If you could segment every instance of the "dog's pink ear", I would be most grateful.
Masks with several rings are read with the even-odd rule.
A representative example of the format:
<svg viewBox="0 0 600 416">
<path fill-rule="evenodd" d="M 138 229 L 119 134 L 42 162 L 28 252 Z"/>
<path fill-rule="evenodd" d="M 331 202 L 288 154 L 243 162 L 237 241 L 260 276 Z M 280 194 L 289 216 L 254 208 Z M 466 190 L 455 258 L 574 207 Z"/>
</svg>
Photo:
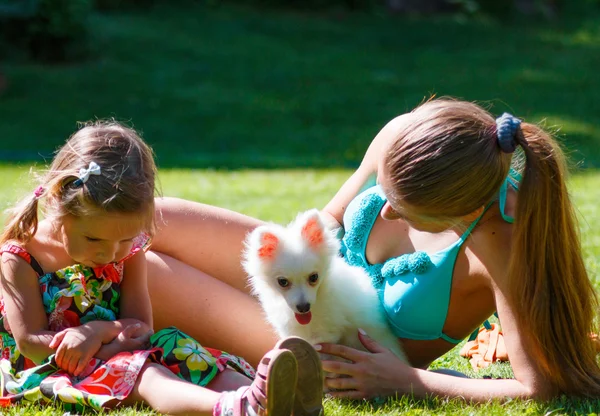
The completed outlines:
<svg viewBox="0 0 600 416">
<path fill-rule="evenodd" d="M 323 244 L 324 240 L 324 231 L 321 225 L 316 217 L 310 217 L 304 225 L 301 230 L 301 234 L 311 248 L 319 248 Z"/>
<path fill-rule="evenodd" d="M 279 241 L 278 237 L 274 234 L 269 232 L 264 232 L 260 238 L 260 246 L 258 250 L 258 255 L 260 259 L 267 260 L 271 260 L 275 257 L 277 249 L 279 245 Z"/>
</svg>

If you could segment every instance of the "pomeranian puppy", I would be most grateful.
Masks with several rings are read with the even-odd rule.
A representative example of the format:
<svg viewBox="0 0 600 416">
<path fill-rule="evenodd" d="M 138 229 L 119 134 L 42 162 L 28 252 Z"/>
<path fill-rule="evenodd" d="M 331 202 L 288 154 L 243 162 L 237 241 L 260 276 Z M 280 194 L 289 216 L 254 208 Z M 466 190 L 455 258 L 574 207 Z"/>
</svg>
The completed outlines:
<svg viewBox="0 0 600 416">
<path fill-rule="evenodd" d="M 369 336 L 387 348 L 404 361 L 406 359 L 399 342 L 390 329 L 376 290 L 373 286 L 370 278 L 362 268 L 348 265 L 339 255 L 340 244 L 332 231 L 326 228 L 318 210 L 314 209 L 298 215 L 296 219 L 286 227 L 275 224 L 263 225 L 250 232 L 246 238 L 242 264 L 248 275 L 253 294 L 257 296 L 269 322 L 275 329 L 279 337 L 298 336 L 313 344 L 322 342 L 343 344 L 361 350 L 366 350 L 358 338 L 358 328 L 364 329 Z"/>
</svg>

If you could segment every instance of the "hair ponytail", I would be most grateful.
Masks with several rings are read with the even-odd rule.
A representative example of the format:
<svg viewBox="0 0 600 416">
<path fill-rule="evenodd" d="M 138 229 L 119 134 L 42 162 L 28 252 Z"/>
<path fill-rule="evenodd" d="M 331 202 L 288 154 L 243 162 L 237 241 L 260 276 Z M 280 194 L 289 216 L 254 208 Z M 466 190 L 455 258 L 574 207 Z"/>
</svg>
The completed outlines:
<svg viewBox="0 0 600 416">
<path fill-rule="evenodd" d="M 38 223 L 38 196 L 32 193 L 21 201 L 13 208 L 8 211 L 8 220 L 0 238 L 0 246 L 9 241 L 13 241 L 24 244 L 28 242 L 37 231 Z"/>
<path fill-rule="evenodd" d="M 576 217 L 570 200 L 565 181 L 567 170 L 563 154 L 556 141 L 536 125 L 523 123 L 517 140 L 523 149 L 526 161 L 518 198 L 513 235 L 513 242 L 509 273 L 509 291 L 519 326 L 525 329 L 533 342 L 534 354 L 541 370 L 547 378 L 560 392 L 597 397 L 600 393 L 600 369 L 596 361 L 596 353 L 590 334 L 596 331 L 594 321 L 597 309 L 597 298 L 583 261 Z"/>
</svg>

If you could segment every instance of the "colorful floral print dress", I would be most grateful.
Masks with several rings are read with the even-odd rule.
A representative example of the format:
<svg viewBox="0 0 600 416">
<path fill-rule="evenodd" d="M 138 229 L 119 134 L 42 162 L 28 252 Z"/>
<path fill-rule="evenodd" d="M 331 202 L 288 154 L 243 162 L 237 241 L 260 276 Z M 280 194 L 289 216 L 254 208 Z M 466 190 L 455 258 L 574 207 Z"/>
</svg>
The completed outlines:
<svg viewBox="0 0 600 416">
<path fill-rule="evenodd" d="M 85 370 L 79 377 L 71 376 L 57 367 L 53 354 L 37 366 L 18 351 L 5 313 L 3 300 L 0 298 L 0 406 L 26 402 L 48 403 L 56 400 L 64 402 L 66 409 L 80 410 L 85 407 L 97 409 L 124 399 L 129 395 L 144 364 L 148 361 L 162 364 L 182 379 L 204 387 L 220 372 L 229 367 L 251 378 L 255 375 L 254 369 L 242 359 L 224 352 L 203 347 L 195 340 L 173 327 L 158 331 L 150 338 L 150 347 L 146 350 L 119 353 L 107 361 L 92 358 Z M 49 331 L 59 331 L 95 320 L 113 321 L 119 318 L 120 283 L 123 277 L 123 262 L 147 246 L 148 239 L 141 235 L 135 242 L 134 247 L 128 257 L 117 263 L 98 268 L 92 268 L 78 264 L 50 273 L 44 273 L 37 261 L 21 247 L 8 243 L 0 249 L 0 253 L 8 252 L 18 255 L 29 263 L 38 275 L 43 304 L 48 318 Z"/>
</svg>

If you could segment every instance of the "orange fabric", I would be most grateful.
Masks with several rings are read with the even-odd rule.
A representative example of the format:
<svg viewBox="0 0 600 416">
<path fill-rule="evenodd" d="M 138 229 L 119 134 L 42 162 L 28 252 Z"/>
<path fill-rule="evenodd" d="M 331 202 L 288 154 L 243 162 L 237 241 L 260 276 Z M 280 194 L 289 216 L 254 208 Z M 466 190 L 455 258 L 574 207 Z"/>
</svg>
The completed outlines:
<svg viewBox="0 0 600 416">
<path fill-rule="evenodd" d="M 593 333 L 589 335 L 594 345 L 596 352 L 596 353 L 600 353 L 600 339 L 598 335 Z"/>
<path fill-rule="evenodd" d="M 489 330 L 484 327 L 480 329 L 477 337 L 475 340 L 467 342 L 460 351 L 460 355 L 469 359 L 472 366 L 475 371 L 479 369 L 488 367 L 492 363 L 498 361 L 508 361 L 508 357 L 502 332 L 498 324 L 491 324 L 492 328 Z"/>
</svg>

